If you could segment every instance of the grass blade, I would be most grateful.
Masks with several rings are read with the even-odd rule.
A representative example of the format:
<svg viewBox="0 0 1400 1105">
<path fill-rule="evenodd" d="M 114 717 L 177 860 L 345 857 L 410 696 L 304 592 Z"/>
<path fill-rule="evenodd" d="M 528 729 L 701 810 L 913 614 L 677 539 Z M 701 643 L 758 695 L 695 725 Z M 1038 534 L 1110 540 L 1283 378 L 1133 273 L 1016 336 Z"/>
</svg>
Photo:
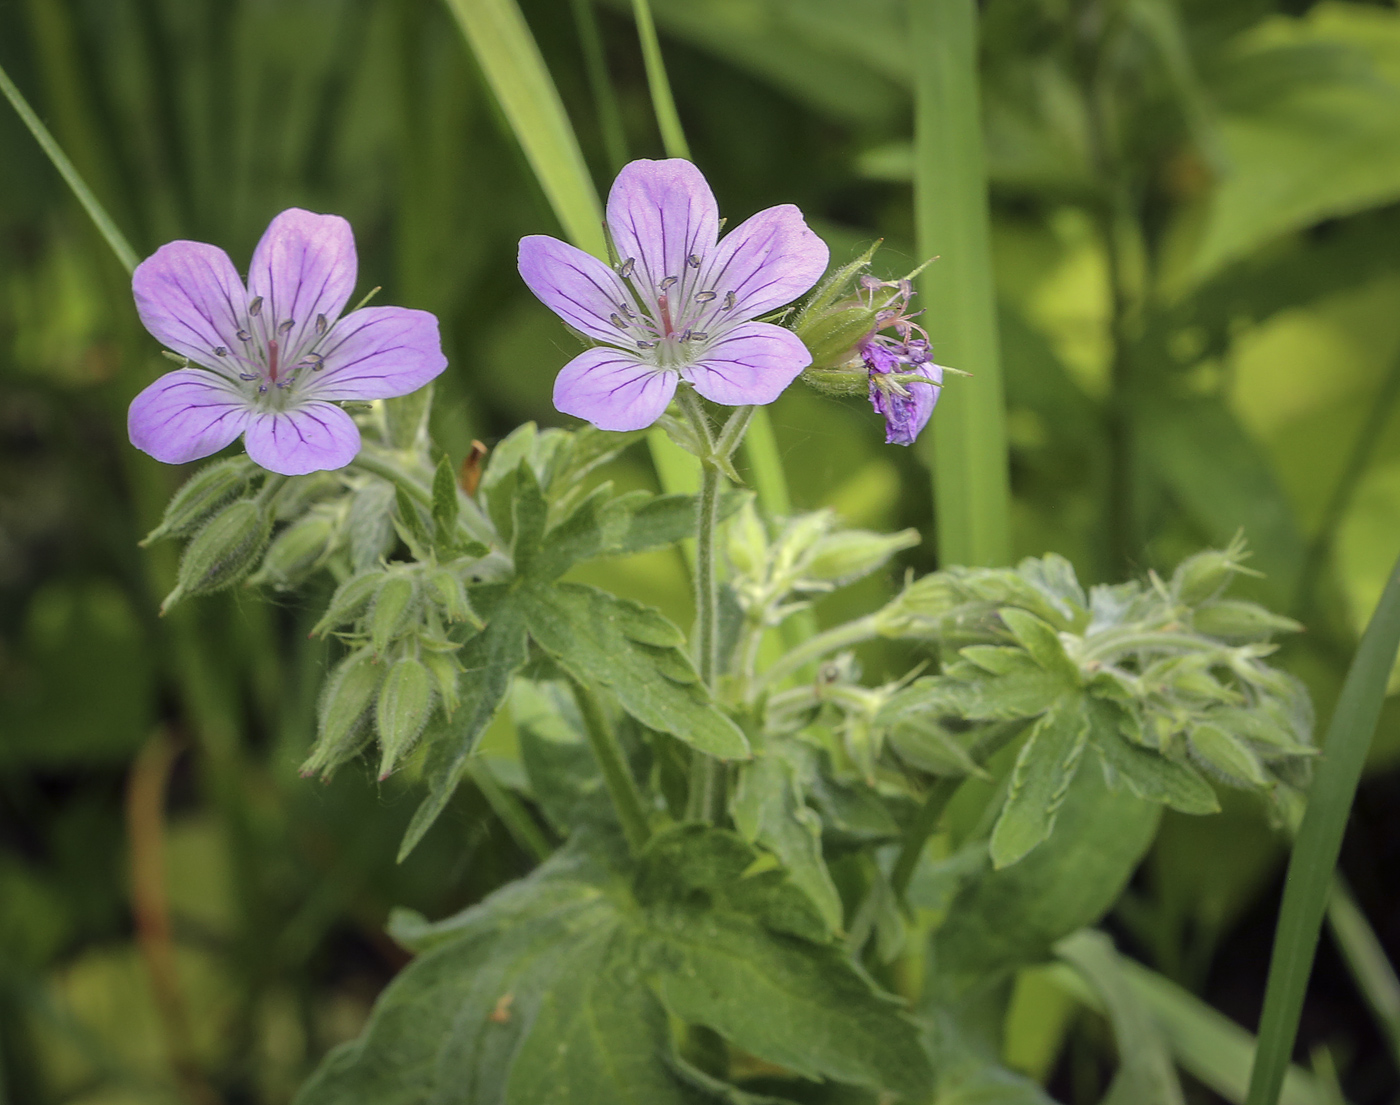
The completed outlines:
<svg viewBox="0 0 1400 1105">
<path fill-rule="evenodd" d="M 139 263 L 140 258 L 87 185 L 57 142 L 4 70 L 0 66 L 0 89 L 74 194 L 119 261 L 130 274 Z"/>
<path fill-rule="evenodd" d="M 1289 864 L 1260 1025 L 1259 1044 L 1246 1105 L 1276 1105 L 1297 1032 L 1301 1009 L 1346 823 L 1377 721 L 1400 640 L 1400 564 L 1398 560 L 1380 601 L 1366 629 L 1333 714 Z"/>
<path fill-rule="evenodd" d="M 653 108 L 667 157 L 690 159 L 689 148 L 682 129 L 665 69 L 653 18 L 648 0 L 633 0 L 633 12 L 639 35 Z"/>
<path fill-rule="evenodd" d="M 580 45 L 610 168 L 614 174 L 629 161 L 626 137 L 616 93 L 609 78 L 605 53 L 592 0 L 571 0 Z"/>
<path fill-rule="evenodd" d="M 1334 877 L 1328 905 L 1328 921 L 1333 937 L 1341 951 L 1354 981 L 1364 997 L 1388 1043 L 1393 1061 L 1400 1068 L 1400 981 L 1376 934 L 1352 896 L 1340 874 Z"/>
<path fill-rule="evenodd" d="M 607 254 L 602 228 L 602 211 L 575 134 L 544 61 L 515 0 L 446 0 L 565 232 L 576 245 L 602 258 Z"/>
<path fill-rule="evenodd" d="M 919 277 L 937 361 L 973 373 L 973 379 L 949 381 L 934 417 L 931 452 L 924 450 L 933 467 L 939 557 L 942 564 L 997 565 L 1010 561 L 1009 485 L 1004 402 L 990 246 L 990 218 L 981 129 L 975 0 L 910 0 L 911 50 L 921 60 L 915 71 L 915 212 L 919 254 L 940 257 Z"/>
</svg>

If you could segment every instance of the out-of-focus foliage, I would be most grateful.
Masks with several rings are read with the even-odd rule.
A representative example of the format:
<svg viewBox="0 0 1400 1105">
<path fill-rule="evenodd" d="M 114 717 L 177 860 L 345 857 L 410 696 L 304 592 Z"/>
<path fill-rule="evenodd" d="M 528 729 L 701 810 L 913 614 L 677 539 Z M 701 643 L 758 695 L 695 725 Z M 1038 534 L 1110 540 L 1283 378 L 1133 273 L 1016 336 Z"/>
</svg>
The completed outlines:
<svg viewBox="0 0 1400 1105">
<path fill-rule="evenodd" d="M 155 346 L 136 324 L 125 277 L 14 118 L 0 111 L 0 1084 L 12 1102 L 285 1101 L 321 1054 L 360 1031 L 372 997 L 405 959 L 381 933 L 391 904 L 441 917 L 529 869 L 533 858 L 499 815 L 533 743 L 526 701 L 484 736 L 491 772 L 458 796 L 405 864 L 393 860 L 419 794 L 342 771 L 328 786 L 301 780 L 329 658 L 300 602 L 268 606 L 240 588 L 155 616 L 177 573 L 172 545 L 138 549 L 180 477 L 125 446 L 125 403 L 161 369 Z M 1307 626 L 1279 655 L 1326 713 L 1400 540 L 1400 18 L 1390 6 L 1297 0 L 991 0 L 982 7 L 986 128 L 1011 434 L 1016 555 L 1063 554 L 1086 583 L 1115 581 L 1245 533 L 1262 577 L 1242 587 Z M 526 418 L 556 424 L 548 386 L 572 347 L 513 271 L 518 236 L 557 228 L 444 7 L 428 0 L 30 0 L 0 7 L 0 57 L 141 254 L 176 236 L 218 242 L 241 264 L 270 215 L 292 203 L 350 217 L 361 245 L 361 285 L 440 314 L 452 365 L 439 383 L 433 433 L 455 461 Z M 882 236 L 892 276 L 914 267 L 909 189 L 911 56 L 901 0 L 653 0 L 682 117 L 698 159 L 732 220 L 776 201 L 799 202 L 843 261 Z M 1205 987 L 1217 948 L 1261 902 L 1282 848 L 1259 807 L 1233 802 L 1210 820 L 1166 814 L 1154 847 L 1114 916 L 1153 966 L 1189 988 Z M 886 448 L 866 404 L 792 389 L 772 410 L 797 505 L 832 508 L 848 525 L 923 532 L 904 564 L 931 568 L 929 479 L 916 452 Z M 534 0 L 523 5 L 600 183 L 611 177 L 569 3 Z M 598 13 L 632 156 L 660 155 L 627 4 L 614 0 Z M 669 551 L 587 566 L 570 576 L 658 606 L 679 625 L 691 617 L 683 560 Z M 1071 1025 L 1061 996 L 1030 981 L 1018 989 L 1005 1047 L 1031 1075 L 1047 1076 Z M 1396 1079 L 1370 1038 L 1324 1031 L 1354 1101 L 1380 1101 Z M 1381 845 L 1364 841 L 1352 878 L 1373 921 L 1396 914 Z M 818 618 L 834 622 L 894 592 L 888 572 L 815 604 Z M 173 930 L 164 946 L 145 921 L 150 863 L 163 864 Z M 1095 1021 L 1072 1032 L 1076 1103 L 1094 1096 Z M 1392 699 L 1371 759 L 1381 786 L 1400 760 L 1400 713 Z M 633 449 L 609 467 L 618 489 L 656 488 L 644 454 Z M 861 654 L 868 671 L 893 676 L 909 652 L 883 641 Z M 1071 878 L 1078 856 L 1048 852 L 1022 877 Z M 929 908 L 945 908 L 957 882 L 910 889 Z M 175 987 L 160 984 L 159 947 L 173 949 Z M 169 774 L 150 751 L 177 750 Z M 937 345 L 939 304 L 923 318 Z"/>
</svg>

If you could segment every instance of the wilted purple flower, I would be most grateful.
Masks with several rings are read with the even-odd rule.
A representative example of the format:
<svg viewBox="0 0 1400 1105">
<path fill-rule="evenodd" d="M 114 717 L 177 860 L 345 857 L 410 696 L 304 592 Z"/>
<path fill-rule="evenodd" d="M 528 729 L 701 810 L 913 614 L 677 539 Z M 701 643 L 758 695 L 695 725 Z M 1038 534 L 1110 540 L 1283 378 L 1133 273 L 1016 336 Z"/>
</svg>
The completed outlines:
<svg viewBox="0 0 1400 1105">
<path fill-rule="evenodd" d="M 875 410 L 886 419 L 886 444 L 912 445 L 930 419 L 941 389 L 943 368 L 928 361 L 928 343 L 921 339 L 914 339 L 901 345 L 869 343 L 862 349 L 862 356 L 869 372 L 869 398 Z M 918 381 L 891 379 L 895 374 L 922 376 L 930 381 L 927 385 Z"/>
<path fill-rule="evenodd" d="M 804 344 L 788 329 L 751 319 L 797 299 L 825 272 L 829 249 L 806 225 L 797 207 L 783 204 L 759 212 L 718 241 L 719 219 L 715 199 L 701 172 L 687 160 L 633 161 L 618 174 L 608 198 L 607 222 L 620 262 L 615 270 L 581 250 L 546 235 L 528 236 L 520 242 L 519 271 L 534 294 L 572 327 L 603 344 L 582 353 L 561 369 L 554 388 L 555 407 L 610 431 L 648 427 L 663 414 L 682 377 L 703 397 L 727 405 L 770 404 L 812 360 Z"/>
<path fill-rule="evenodd" d="M 334 401 L 386 398 L 409 394 L 439 375 L 445 367 L 436 318 L 429 312 L 395 307 L 366 307 L 339 318 L 356 283 L 357 263 L 353 234 L 346 219 L 292 208 L 275 217 L 254 251 L 246 289 L 224 250 L 194 241 L 169 242 L 136 268 L 132 287 L 142 323 L 162 344 L 188 360 L 189 366 L 162 376 L 137 396 L 129 408 L 128 425 L 131 444 L 165 463 L 183 463 L 216 453 L 243 433 L 248 456 L 263 468 L 288 476 L 340 468 L 352 461 L 360 446 L 359 428 Z"/>
<path fill-rule="evenodd" d="M 874 300 L 880 289 L 893 288 L 898 292 L 877 315 L 876 330 L 857 347 L 869 377 L 869 398 L 875 410 L 886 419 L 886 444 L 912 445 L 929 420 L 941 391 L 944 368 L 933 363 L 926 333 L 911 320 L 917 316 L 907 311 L 913 294 L 911 281 L 883 282 L 867 276 L 862 278 L 862 285 Z M 909 376 L 922 377 L 930 382 L 924 383 Z M 894 331 L 890 336 L 880 332 L 887 329 Z"/>
</svg>

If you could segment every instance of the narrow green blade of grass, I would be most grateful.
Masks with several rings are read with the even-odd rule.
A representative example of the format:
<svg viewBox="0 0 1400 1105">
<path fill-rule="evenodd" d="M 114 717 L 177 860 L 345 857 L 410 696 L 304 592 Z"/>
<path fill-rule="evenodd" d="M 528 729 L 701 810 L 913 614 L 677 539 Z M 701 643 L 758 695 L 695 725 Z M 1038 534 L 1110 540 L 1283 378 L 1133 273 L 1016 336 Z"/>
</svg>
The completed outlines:
<svg viewBox="0 0 1400 1105">
<path fill-rule="evenodd" d="M 1361 991 L 1389 1045 L 1393 1062 L 1400 1067 L 1400 981 L 1375 932 L 1351 894 L 1344 880 L 1339 874 L 1334 877 L 1327 910 L 1329 927 L 1357 987 Z"/>
<path fill-rule="evenodd" d="M 990 222 L 979 104 L 976 0 L 910 0 L 911 51 L 917 58 L 915 96 L 915 208 L 918 248 L 922 257 L 938 256 L 919 279 L 936 361 L 972 373 L 972 379 L 952 378 L 944 388 L 932 424 L 931 445 L 923 448 L 932 465 L 940 563 L 993 566 L 1010 561 L 1009 487 L 1004 402 L 990 246 Z"/>
<path fill-rule="evenodd" d="M 633 0 L 633 11 L 642 50 L 654 112 L 667 157 L 690 159 L 688 144 L 685 138 L 666 73 L 657 35 L 648 0 Z"/>
<path fill-rule="evenodd" d="M 602 226 L 602 211 L 575 134 L 550 75 L 515 0 L 445 0 L 453 13 L 567 236 L 580 247 L 602 258 L 607 255 Z"/>
<path fill-rule="evenodd" d="M 0 67 L 0 89 L 74 194 L 119 261 L 130 274 L 141 260 L 49 131 L 4 70 Z"/>
<path fill-rule="evenodd" d="M 1388 679 L 1400 641 L 1400 565 L 1398 561 L 1360 643 L 1329 726 L 1289 864 L 1260 1025 L 1259 1044 L 1246 1105 L 1276 1105 L 1297 1032 L 1303 1002 L 1345 826 L 1383 702 Z"/>
</svg>

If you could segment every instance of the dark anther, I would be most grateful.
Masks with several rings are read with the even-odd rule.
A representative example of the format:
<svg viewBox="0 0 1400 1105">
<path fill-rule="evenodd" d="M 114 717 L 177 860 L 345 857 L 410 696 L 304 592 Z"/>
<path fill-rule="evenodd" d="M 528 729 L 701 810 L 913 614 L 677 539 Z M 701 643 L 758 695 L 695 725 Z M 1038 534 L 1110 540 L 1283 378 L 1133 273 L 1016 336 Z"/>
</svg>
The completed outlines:
<svg viewBox="0 0 1400 1105">
<path fill-rule="evenodd" d="M 656 343 L 653 341 L 639 340 L 635 343 L 639 349 L 649 349 L 654 347 Z"/>
<path fill-rule="evenodd" d="M 226 347 L 220 345 L 215 347 L 213 351 L 216 356 L 221 357 L 227 356 L 229 351 Z"/>
<path fill-rule="evenodd" d="M 256 374 L 246 373 L 240 373 L 240 380 L 250 382 L 259 378 Z"/>
<path fill-rule="evenodd" d="M 664 292 L 667 291 L 678 282 L 678 277 L 674 276 L 668 276 L 660 283 L 660 290 Z"/>
<path fill-rule="evenodd" d="M 315 334 L 322 335 L 326 332 L 328 325 L 326 316 L 323 314 L 318 314 L 315 321 Z"/>
<path fill-rule="evenodd" d="M 250 317 L 254 317 L 259 316 L 263 302 L 263 297 L 259 296 L 253 298 L 248 305 L 248 313 Z"/>
<path fill-rule="evenodd" d="M 736 294 L 733 290 L 726 293 L 722 310 L 727 311 L 731 310 L 735 306 L 736 300 Z"/>
<path fill-rule="evenodd" d="M 690 254 L 687 259 L 687 263 L 693 268 L 699 269 L 701 263 L 701 258 L 695 254 Z"/>
<path fill-rule="evenodd" d="M 712 290 L 708 290 L 700 292 L 695 295 L 695 301 L 702 303 L 707 303 L 712 301 L 717 298 L 717 292 Z"/>
<path fill-rule="evenodd" d="M 696 331 L 689 334 L 689 336 L 694 340 L 707 340 L 709 336 L 707 332 Z"/>
<path fill-rule="evenodd" d="M 630 278 L 634 270 L 635 262 L 635 258 L 628 258 L 619 266 L 618 273 L 623 279 Z"/>
<path fill-rule="evenodd" d="M 617 313 L 613 313 L 610 317 L 610 322 L 616 327 L 620 329 L 625 327 L 625 322 Z"/>
<path fill-rule="evenodd" d="M 290 331 L 294 324 L 293 319 L 287 319 L 278 325 L 277 330 L 279 334 L 284 334 Z"/>
<path fill-rule="evenodd" d="M 246 343 L 252 341 L 252 336 L 248 331 L 240 329 L 236 334 L 236 337 L 242 342 Z"/>
<path fill-rule="evenodd" d="M 313 371 L 320 371 L 324 366 L 324 358 L 319 354 L 313 352 L 306 354 L 304 360 L 311 365 Z"/>
<path fill-rule="evenodd" d="M 266 394 L 268 390 L 267 384 L 262 384 L 259 388 L 259 394 Z"/>
</svg>

